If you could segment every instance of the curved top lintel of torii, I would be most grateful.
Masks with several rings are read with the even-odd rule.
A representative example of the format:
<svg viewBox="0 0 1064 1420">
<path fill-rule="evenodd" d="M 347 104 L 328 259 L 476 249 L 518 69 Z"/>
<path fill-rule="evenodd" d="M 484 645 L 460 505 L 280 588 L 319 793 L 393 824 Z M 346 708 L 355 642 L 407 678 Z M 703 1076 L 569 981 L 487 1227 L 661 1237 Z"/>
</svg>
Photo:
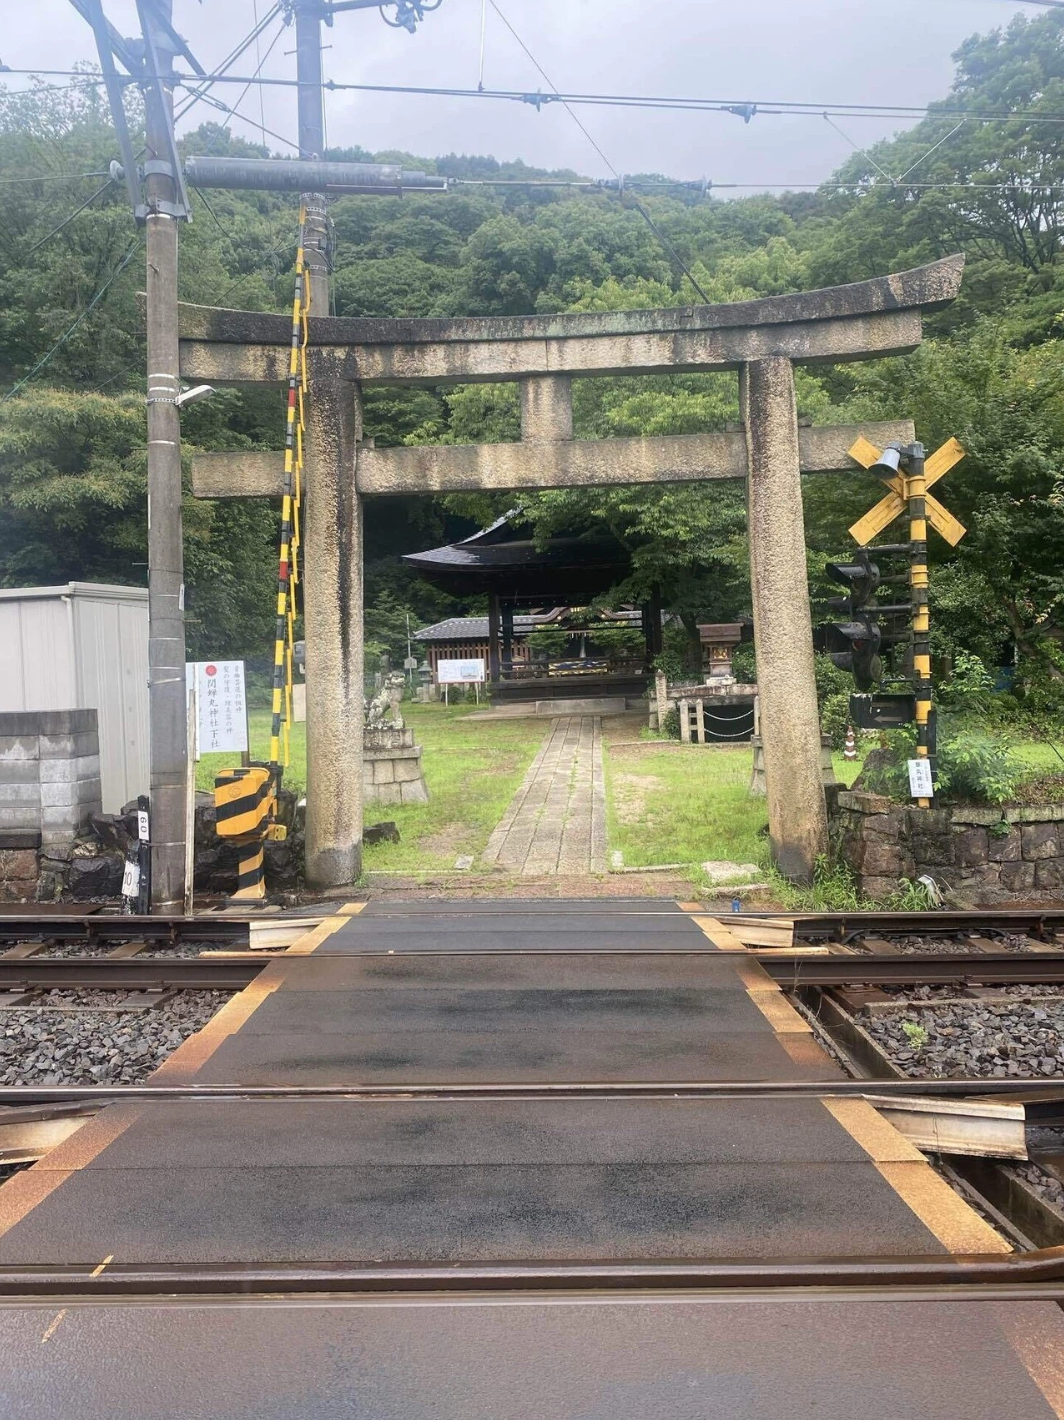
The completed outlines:
<svg viewBox="0 0 1064 1420">
<path fill-rule="evenodd" d="M 839 286 L 732 303 L 615 311 L 562 313 L 545 315 L 408 319 L 349 317 L 310 317 L 311 344 L 353 346 L 430 344 L 636 336 L 689 331 L 731 330 L 859 317 L 894 311 L 931 311 L 950 303 L 959 292 L 965 259 L 962 253 L 917 268 Z M 289 346 L 291 336 L 291 316 L 184 304 L 180 306 L 181 339 L 225 343 Z"/>
</svg>

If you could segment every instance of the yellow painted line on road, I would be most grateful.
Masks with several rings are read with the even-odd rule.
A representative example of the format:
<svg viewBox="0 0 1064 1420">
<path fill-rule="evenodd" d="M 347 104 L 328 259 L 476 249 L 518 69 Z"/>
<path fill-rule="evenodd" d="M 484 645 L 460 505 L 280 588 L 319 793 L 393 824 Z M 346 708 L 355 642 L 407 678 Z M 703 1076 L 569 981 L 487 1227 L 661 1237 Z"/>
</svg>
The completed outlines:
<svg viewBox="0 0 1064 1420">
<path fill-rule="evenodd" d="M 285 955 L 303 955 L 312 953 L 331 935 L 346 925 L 351 918 L 361 912 L 367 904 L 352 902 L 344 905 L 333 915 L 325 919 L 316 927 L 301 936 L 286 949 Z"/>
</svg>

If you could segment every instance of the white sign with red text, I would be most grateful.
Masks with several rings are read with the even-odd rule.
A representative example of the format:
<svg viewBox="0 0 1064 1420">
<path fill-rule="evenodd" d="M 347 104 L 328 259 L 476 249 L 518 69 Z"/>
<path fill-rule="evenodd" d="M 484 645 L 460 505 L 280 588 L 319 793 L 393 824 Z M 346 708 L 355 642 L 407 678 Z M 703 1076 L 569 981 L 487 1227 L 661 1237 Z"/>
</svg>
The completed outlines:
<svg viewBox="0 0 1064 1420">
<path fill-rule="evenodd" d="M 221 752 L 243 752 L 248 750 L 248 735 L 244 667 L 243 661 L 218 661 L 186 663 L 188 689 L 195 692 L 197 732 L 197 754 Z"/>
</svg>

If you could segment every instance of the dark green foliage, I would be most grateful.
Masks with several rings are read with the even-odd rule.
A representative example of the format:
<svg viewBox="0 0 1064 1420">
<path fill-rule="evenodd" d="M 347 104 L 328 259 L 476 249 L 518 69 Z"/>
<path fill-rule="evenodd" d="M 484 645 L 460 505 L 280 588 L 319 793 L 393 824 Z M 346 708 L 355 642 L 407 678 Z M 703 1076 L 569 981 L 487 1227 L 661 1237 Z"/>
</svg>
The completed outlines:
<svg viewBox="0 0 1064 1420">
<path fill-rule="evenodd" d="M 844 190 L 706 202 L 688 194 L 645 198 L 655 220 L 715 302 L 863 279 L 963 249 L 969 259 L 961 300 L 929 322 L 930 340 L 910 358 L 798 371 L 798 410 L 818 423 L 911 415 L 929 447 L 957 434 L 969 454 L 936 491 L 970 530 L 956 550 L 930 537 L 932 634 L 936 668 L 978 656 L 990 676 L 1016 661 L 1011 695 L 982 689 L 981 714 L 1054 724 L 1064 717 L 1064 265 L 1059 258 L 1064 187 L 1064 128 L 1035 118 L 982 123 L 975 116 L 1008 108 L 1058 113 L 1064 106 L 1064 14 L 1053 12 L 969 39 L 958 52 L 955 84 L 943 104 L 972 113 L 971 122 L 938 112 L 870 153 L 899 183 L 870 185 L 868 158 L 857 155 L 836 175 Z M 349 197 L 334 201 L 336 312 L 381 317 L 601 310 L 690 303 L 690 283 L 637 212 L 616 194 L 516 188 L 394 198 Z M 144 581 L 142 258 L 138 255 L 26 393 L 0 407 L 0 583 L 11 585 L 81 578 Z M 659 587 L 672 621 L 660 663 L 674 679 L 698 672 L 697 622 L 750 616 L 744 498 L 740 486 L 703 484 L 382 501 L 367 510 L 367 636 L 394 659 L 405 654 L 406 613 L 418 624 L 476 606 L 443 597 L 407 574 L 397 556 L 463 535 L 516 504 L 540 538 L 605 526 L 631 550 L 632 575 L 609 600 L 639 602 Z M 133 232 L 122 190 L 112 187 L 32 256 L 25 253 L 94 189 L 88 182 L 6 185 L 0 221 L 0 395 L 27 374 L 78 316 L 115 267 Z M 221 655 L 269 648 L 277 510 L 252 504 L 188 502 L 186 512 L 190 647 Z M 181 298 L 202 303 L 284 311 L 291 297 L 295 199 L 265 193 L 193 193 L 196 221 L 181 232 Z M 719 431 L 739 416 L 734 374 L 578 380 L 573 409 L 578 439 Z M 115 147 L 105 105 L 94 87 L 72 95 L 41 87 L 26 94 L 0 93 L 0 164 L 5 178 L 106 169 Z M 365 397 L 366 432 L 382 444 L 505 442 L 520 437 L 515 386 L 474 385 L 450 390 L 372 389 Z M 183 420 L 187 448 L 281 447 L 283 403 L 274 392 L 229 392 L 188 411 Z M 847 528 L 883 491 L 875 479 L 857 473 L 806 479 L 805 508 L 811 578 L 819 585 L 824 562 L 851 549 Z M 522 163 L 454 154 L 434 160 L 404 155 L 409 165 L 472 178 L 542 176 Z M 818 689 L 824 726 L 837 739 L 849 682 L 820 668 Z M 184 140 L 186 152 L 261 152 L 208 123 Z M 329 156 L 386 159 L 353 148 Z M 138 97 L 130 90 L 130 123 L 139 126 Z"/>
<path fill-rule="evenodd" d="M 1011 798 L 1022 776 L 1022 769 L 1007 738 L 940 714 L 938 738 L 936 799 L 941 801 L 999 804 Z M 880 755 L 866 765 L 860 777 L 860 787 L 901 800 L 910 798 L 906 761 L 915 755 L 916 735 L 913 727 L 891 732 L 883 737 L 890 757 L 879 764 Z"/>
</svg>

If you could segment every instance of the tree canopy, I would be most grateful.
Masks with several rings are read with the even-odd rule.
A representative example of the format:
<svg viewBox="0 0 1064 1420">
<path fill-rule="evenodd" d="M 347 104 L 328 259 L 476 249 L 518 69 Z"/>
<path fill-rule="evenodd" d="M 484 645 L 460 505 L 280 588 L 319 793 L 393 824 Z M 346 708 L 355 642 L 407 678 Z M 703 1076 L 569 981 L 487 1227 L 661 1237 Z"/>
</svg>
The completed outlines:
<svg viewBox="0 0 1064 1420">
<path fill-rule="evenodd" d="M 935 652 L 977 654 L 993 665 L 1015 648 L 1020 689 L 1049 711 L 1063 709 L 1064 546 L 1064 265 L 1059 258 L 1064 188 L 1064 14 L 1054 12 L 968 39 L 957 53 L 954 86 L 921 123 L 849 160 L 818 193 L 722 201 L 681 191 L 640 199 L 711 301 L 729 301 L 863 279 L 963 250 L 969 258 L 961 299 L 928 322 L 929 340 L 910 357 L 798 373 L 800 414 L 818 424 L 911 415 L 930 448 L 956 434 L 969 453 L 943 484 L 940 496 L 970 529 L 957 550 L 932 541 Z M 0 461 L 0 584 L 8 586 L 81 578 L 145 582 L 142 256 L 120 268 L 134 233 L 122 190 L 102 178 L 116 145 L 97 85 L 56 92 L 42 85 L 25 93 L 0 92 L 0 398 Z M 386 317 L 530 313 L 686 304 L 699 299 L 681 268 L 625 194 L 491 186 L 396 198 L 348 197 L 333 202 L 335 312 Z M 515 507 L 539 536 L 605 525 L 632 550 L 632 574 L 611 599 L 640 599 L 655 584 L 684 626 L 750 614 L 742 487 L 708 484 L 527 493 L 506 498 L 394 499 L 369 504 L 367 516 L 367 637 L 404 655 L 406 624 L 468 609 L 415 580 L 397 557 L 459 535 Z M 218 655 L 269 654 L 277 512 L 251 502 L 203 503 L 185 504 L 190 648 Z M 180 295 L 200 303 L 282 311 L 289 305 L 296 231 L 294 200 L 273 194 L 194 192 L 195 220 L 181 231 Z M 578 380 L 573 410 L 577 438 L 718 431 L 738 417 L 737 380 L 728 374 Z M 515 386 L 475 385 L 446 390 L 375 389 L 366 394 L 366 431 L 383 444 L 502 441 L 519 437 Z M 280 448 L 284 420 L 280 393 L 228 391 L 183 416 L 186 449 Z M 813 476 L 804 481 L 811 576 L 853 545 L 845 529 L 882 491 L 870 476 Z M 404 159 L 451 177 L 518 180 L 546 175 L 519 162 L 454 155 Z M 187 153 L 263 153 L 212 123 L 182 140 Z M 332 158 L 395 158 L 347 148 Z M 69 173 L 98 174 L 75 182 L 48 180 Z"/>
</svg>

